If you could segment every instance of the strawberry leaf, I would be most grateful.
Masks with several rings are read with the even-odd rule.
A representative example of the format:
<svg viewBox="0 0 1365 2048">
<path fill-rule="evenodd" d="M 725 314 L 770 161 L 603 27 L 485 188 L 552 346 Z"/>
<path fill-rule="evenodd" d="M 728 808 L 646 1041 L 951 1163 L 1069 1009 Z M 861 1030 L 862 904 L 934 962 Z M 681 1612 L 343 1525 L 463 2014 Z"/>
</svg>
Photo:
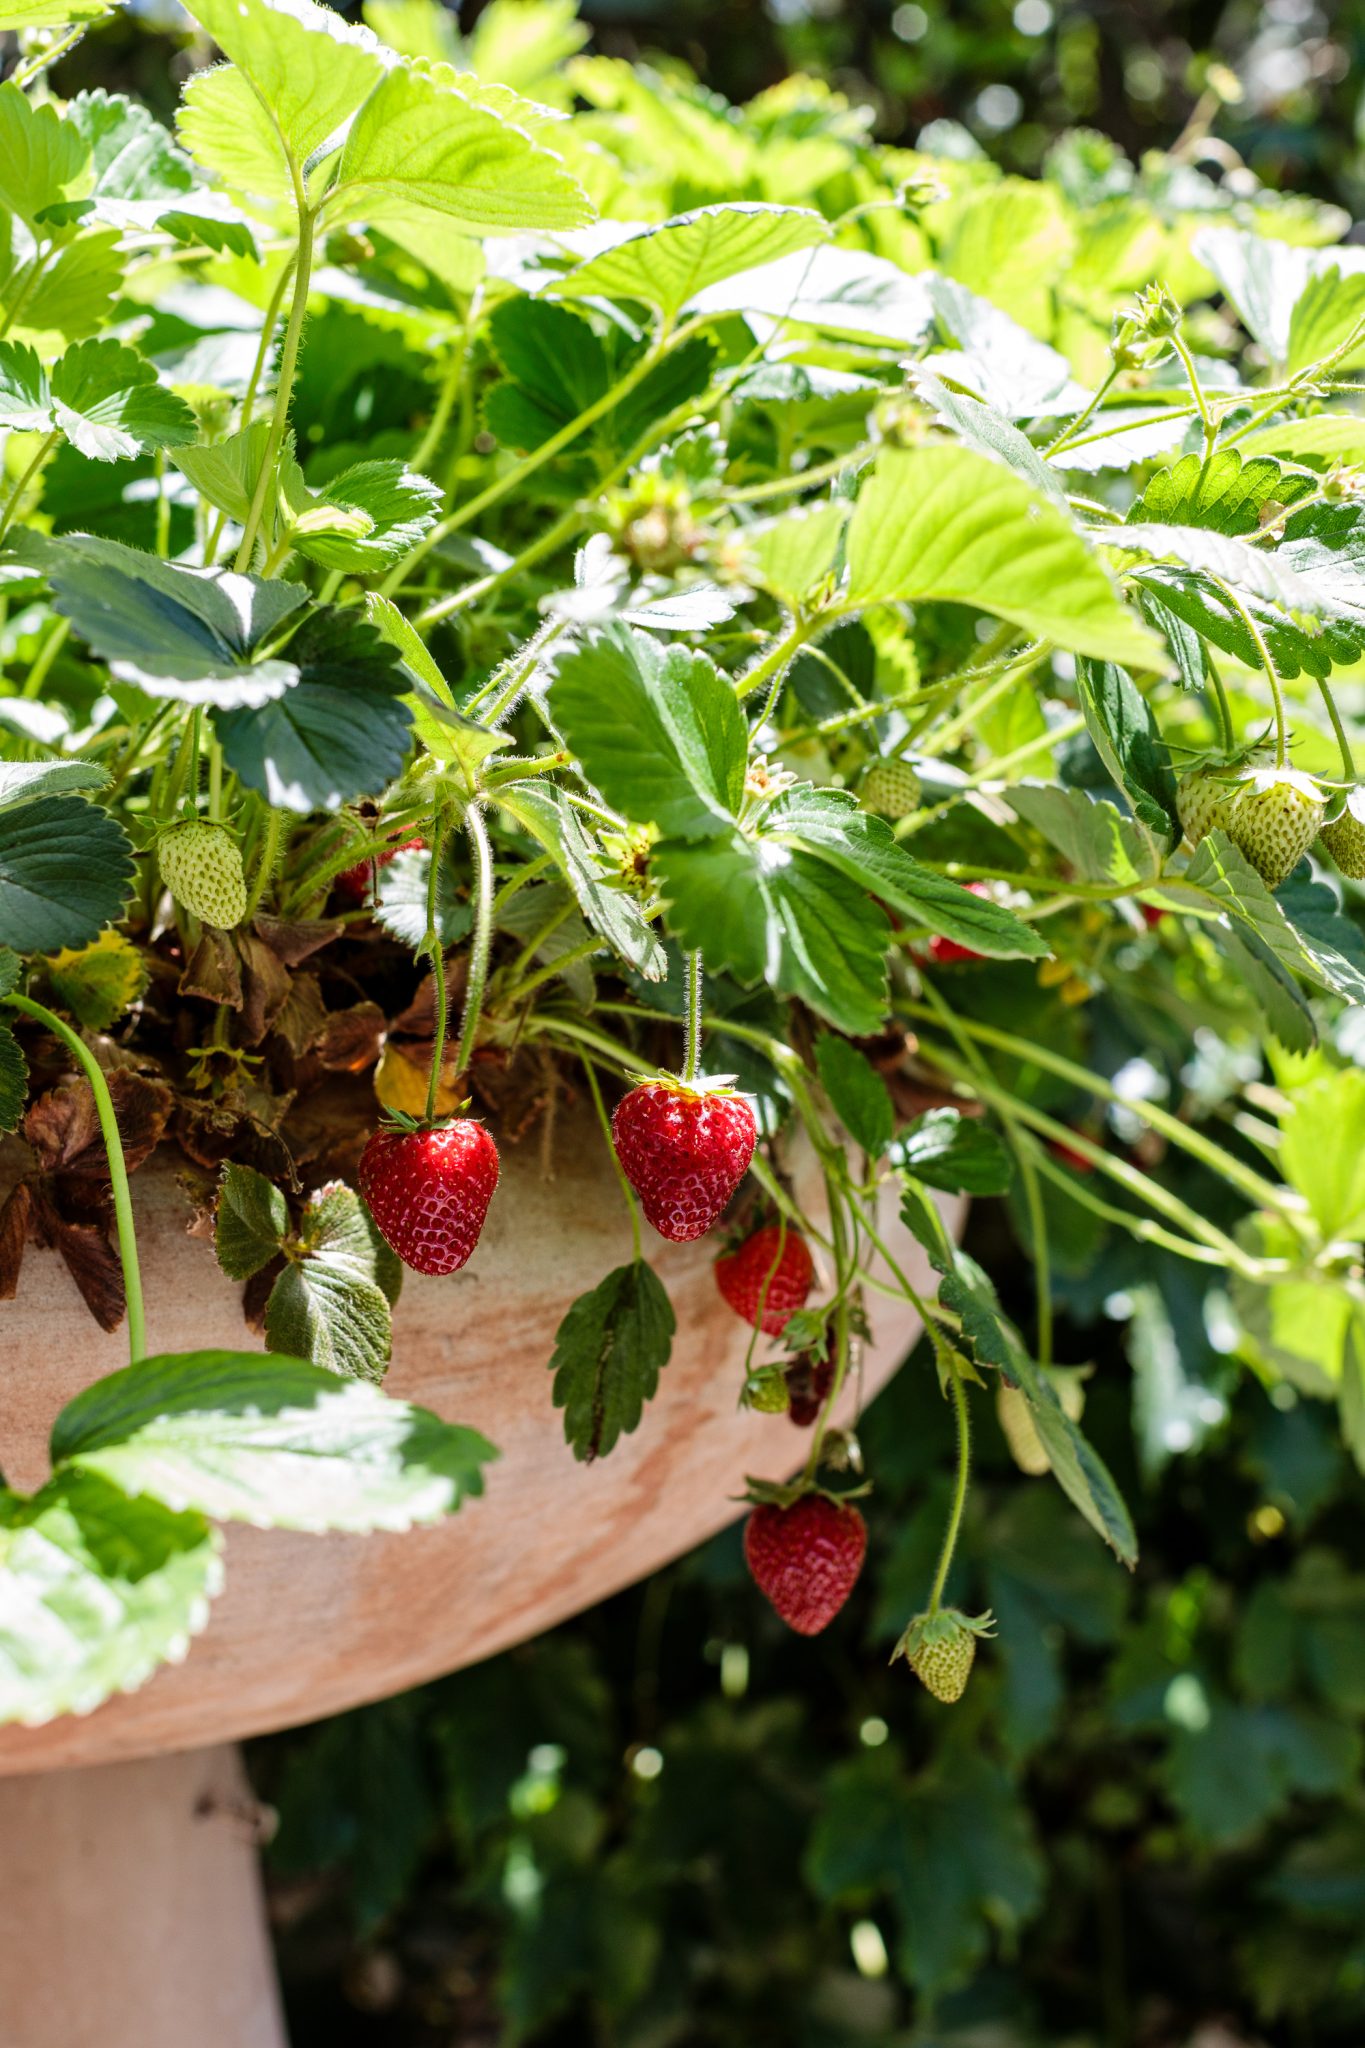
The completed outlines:
<svg viewBox="0 0 1365 2048">
<path fill-rule="evenodd" d="M 667 1363 L 677 1322 L 664 1287 L 650 1267 L 638 1260 L 616 1269 L 570 1306 L 558 1329 L 550 1369 L 554 1372 L 553 1400 L 565 1413 L 565 1436 L 579 1461 L 590 1462 L 609 1453 L 621 1436 L 635 1431 L 646 1403 L 657 1390 L 659 1372 Z"/>
<path fill-rule="evenodd" d="M 497 1454 L 481 1435 L 384 1395 L 378 1388 L 287 1356 L 215 1350 L 150 1358 L 99 1380 L 61 1411 L 51 1437 L 53 1464 L 97 1474 L 133 1497 L 149 1492 L 216 1519 L 311 1531 L 397 1529 L 436 1520 L 482 1490 L 481 1466 Z"/>
<path fill-rule="evenodd" d="M 356 1193 L 335 1183 L 310 1198 L 300 1226 L 298 1249 L 274 1284 L 266 1309 L 266 1339 L 273 1351 L 303 1357 L 340 1375 L 376 1383 L 382 1380 L 392 1352 L 391 1295 L 381 1283 L 381 1272 L 396 1297 L 400 1267 L 376 1234 Z"/>
<path fill-rule="evenodd" d="M 65 1712 L 89 1712 L 113 1694 L 139 1687 L 161 1663 L 180 1657 L 208 1619 L 209 1603 L 222 1583 L 221 1540 L 200 1513 L 176 1511 L 155 1497 L 129 1497 L 94 1471 L 60 1470 L 32 1499 L 0 1492 L 0 1723 L 41 1724 Z"/>
<path fill-rule="evenodd" d="M 289 1228 L 289 1213 L 284 1194 L 260 1172 L 233 1161 L 224 1167 L 215 1220 L 215 1251 L 221 1269 L 232 1280 L 247 1280 L 278 1255 Z"/>
</svg>

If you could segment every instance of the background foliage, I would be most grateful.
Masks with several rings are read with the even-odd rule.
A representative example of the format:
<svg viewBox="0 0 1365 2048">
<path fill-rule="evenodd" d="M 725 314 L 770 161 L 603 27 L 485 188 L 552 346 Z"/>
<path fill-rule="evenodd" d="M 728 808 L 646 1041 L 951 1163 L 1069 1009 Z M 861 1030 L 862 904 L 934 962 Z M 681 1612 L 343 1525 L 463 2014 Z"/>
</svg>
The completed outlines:
<svg viewBox="0 0 1365 2048">
<path fill-rule="evenodd" d="M 271 1891 L 295 2041 L 412 2047 L 509 2041 L 629 2048 L 841 2048 L 861 2041 L 943 2048 L 1155 2048 L 1358 2043 L 1365 2000 L 1365 1803 L 1360 1790 L 1365 1689 L 1365 1560 L 1358 1487 L 1327 1410 L 1278 1386 L 1274 1399 L 1226 1358 L 1227 1314 L 1201 1269 L 1094 1240 L 1079 1215 L 1057 1279 L 1059 1359 L 1094 1365 L 1086 1427 L 1135 1506 L 1143 1559 L 1133 1579 L 1118 1573 L 1047 1482 L 1022 1477 L 989 1422 L 953 1598 L 1002 1622 L 962 1708 L 942 1710 L 884 1658 L 928 1573 L 947 1488 L 949 1418 L 922 1350 L 867 1417 L 872 1563 L 843 1622 L 816 1645 L 793 1641 L 750 1595 L 736 1533 L 540 1642 L 416 1694 L 254 1748 L 255 1778 L 280 1813 Z M 803 67 L 876 104 L 881 135 L 905 142 L 945 118 L 1012 169 L 1036 170 L 1060 127 L 1090 123 L 1137 155 L 1211 115 L 1209 64 L 1235 71 L 1242 97 L 1217 109 L 1217 135 L 1263 178 L 1359 208 L 1365 193 L 1358 66 L 1365 10 L 1280 0 L 1269 6 L 851 5 L 677 1 L 666 9 L 589 7 L 599 49 L 684 63 L 735 100 Z M 996 1203 L 977 1205 L 967 1245 L 1025 1317 L 1028 1272 Z M 1096 1064 L 1113 1074 L 1142 1045 L 1104 995 L 1090 1009 Z"/>
<path fill-rule="evenodd" d="M 550 2048 L 833 2048 L 863 2041 L 931 2048 L 1212 2048 L 1212 2043 L 1357 2044 L 1365 1995 L 1365 1807 L 1360 1790 L 1365 1681 L 1365 1575 L 1358 1493 L 1327 1410 L 1236 1371 L 1224 1297 L 1196 1270 L 1110 1240 L 1077 1209 L 1055 1247 L 1059 1360 L 1094 1366 L 1086 1426 L 1136 1508 L 1143 1562 L 1125 1578 L 1046 1482 L 1023 1478 L 988 1420 L 953 1598 L 1001 1618 L 963 1707 L 945 1713 L 884 1659 L 929 1571 L 949 1465 L 948 1418 L 927 1356 L 918 1355 L 867 1419 L 873 1562 L 846 1617 L 817 1645 L 793 1642 L 751 1597 L 734 1534 L 552 1637 L 412 1696 L 255 1748 L 257 1783 L 280 1812 L 272 1890 L 295 2041 L 390 2048 L 524 2041 Z M 1036 171 L 1060 128 L 1088 123 L 1136 154 L 1217 118 L 1217 162 L 1363 210 L 1356 64 L 1365 24 L 1354 6 L 1068 8 L 1047 0 L 970 7 L 711 6 L 679 0 L 665 11 L 589 10 L 601 49 L 688 65 L 736 100 L 802 66 L 875 105 L 884 137 L 911 142 L 931 123 L 940 150 L 986 149 L 1012 170 Z M 1101 993 L 1086 1013 L 1096 1070 L 1113 1076 L 1149 1054 L 1189 1096 L 1217 1098 L 1228 1054 L 1207 1042 L 1199 1061 L 1148 1043 L 1121 1002 Z M 61 91 L 117 80 L 168 113 L 179 72 L 140 31 L 113 26 L 60 68 Z M 1027 1268 L 998 1204 L 980 1203 L 968 1245 L 1022 1321 L 1029 1318 Z M 1217 1216 L 1217 1189 L 1180 1182 L 1189 1199 Z M 1030 984 L 997 983 L 1002 1022 Z M 1119 1110 L 1106 1136 L 1134 1142 Z"/>
</svg>

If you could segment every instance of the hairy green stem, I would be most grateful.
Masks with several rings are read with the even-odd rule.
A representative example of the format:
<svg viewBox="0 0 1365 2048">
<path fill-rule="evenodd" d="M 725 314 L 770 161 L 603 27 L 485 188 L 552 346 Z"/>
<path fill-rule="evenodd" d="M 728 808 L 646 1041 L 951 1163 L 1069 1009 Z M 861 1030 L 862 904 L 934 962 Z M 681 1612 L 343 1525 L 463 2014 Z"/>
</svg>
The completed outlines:
<svg viewBox="0 0 1365 2048">
<path fill-rule="evenodd" d="M 433 817 L 430 829 L 430 862 L 428 877 L 425 930 L 422 945 L 423 955 L 432 963 L 435 1023 L 425 1111 L 426 1121 L 430 1124 L 436 1120 L 438 1095 L 443 1067 L 448 1018 L 448 994 L 446 983 L 444 954 L 439 931 L 440 874 L 446 835 L 446 824 L 443 812 L 438 808 Z"/>
<path fill-rule="evenodd" d="M 15 515 L 20 508 L 29 484 L 60 438 L 60 430 L 54 429 L 42 438 L 32 458 L 23 470 L 0 510 L 0 540 L 4 537 Z"/>
<path fill-rule="evenodd" d="M 20 694 L 27 699 L 34 699 L 38 697 L 56 658 L 70 633 L 71 621 L 64 617 L 58 617 L 52 621 L 49 631 L 31 667 Z"/>
<path fill-rule="evenodd" d="M 264 891 L 273 873 L 278 860 L 283 829 L 283 814 L 272 805 L 267 810 L 260 847 L 247 896 L 247 905 L 242 922 L 248 924 L 258 908 Z"/>
<path fill-rule="evenodd" d="M 684 955 L 685 1044 L 683 1080 L 687 1086 L 695 1086 L 701 1068 L 703 960 L 701 950 L 691 950 Z"/>
<path fill-rule="evenodd" d="M 970 1418 L 965 1388 L 956 1366 L 950 1360 L 947 1367 L 951 1397 L 954 1405 L 957 1436 L 957 1468 L 955 1490 L 928 1602 L 928 1612 L 931 1617 L 939 1612 L 961 1530 L 970 1480 L 971 1450 Z"/>
<path fill-rule="evenodd" d="M 299 236 L 289 317 L 285 333 L 273 410 L 264 452 L 234 566 L 239 574 L 248 571 L 270 491 L 275 483 L 279 455 L 283 444 L 309 295 L 316 214 L 304 205 L 299 212 Z"/>
<path fill-rule="evenodd" d="M 461 1076 L 466 1074 L 473 1054 L 487 980 L 492 932 L 493 868 L 490 844 L 480 805 L 472 802 L 467 811 L 465 820 L 475 856 L 475 906 L 473 943 L 471 948 L 464 1009 L 457 1058 L 457 1070 Z"/>
<path fill-rule="evenodd" d="M 1355 784 L 1357 772 L 1347 732 L 1333 691 L 1324 677 L 1315 677 L 1334 731 L 1340 755 L 1344 779 Z"/>
<path fill-rule="evenodd" d="M 130 1362 L 136 1364 L 146 1353 L 144 1305 L 126 1163 L 112 1099 L 106 1078 L 93 1053 L 67 1024 L 42 1005 L 13 992 L 2 999 L 6 1004 L 40 1023 L 57 1037 L 79 1062 L 91 1086 L 108 1163 L 126 1305 Z"/>
</svg>

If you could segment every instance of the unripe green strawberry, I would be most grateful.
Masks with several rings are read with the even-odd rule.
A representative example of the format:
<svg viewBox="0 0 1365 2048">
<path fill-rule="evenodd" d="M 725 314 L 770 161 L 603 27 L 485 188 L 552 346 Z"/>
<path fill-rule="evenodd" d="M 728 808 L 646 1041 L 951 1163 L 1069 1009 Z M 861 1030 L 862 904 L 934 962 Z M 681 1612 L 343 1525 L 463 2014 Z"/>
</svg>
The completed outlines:
<svg viewBox="0 0 1365 2048">
<path fill-rule="evenodd" d="M 860 798 L 864 809 L 893 821 L 907 816 L 919 809 L 922 796 L 920 779 L 909 762 L 902 760 L 878 760 L 869 767 L 861 785 Z"/>
<path fill-rule="evenodd" d="M 1018 1388 L 1002 1383 L 998 1387 L 996 1400 L 997 1416 L 1012 1458 L 1021 1471 L 1029 1476 L 1040 1476 L 1050 1471 L 1050 1459 L 1038 1431 L 1028 1399 Z"/>
<path fill-rule="evenodd" d="M 937 1700 L 952 1704 L 962 1697 L 975 1659 L 977 1637 L 989 1637 L 994 1631 L 993 1617 L 988 1613 L 972 1618 L 953 1608 L 915 1617 L 892 1652 L 892 1661 L 903 1655 L 927 1689 Z"/>
<path fill-rule="evenodd" d="M 997 1416 L 1011 1455 L 1021 1471 L 1030 1476 L 1041 1476 L 1051 1469 L 1050 1458 L 1037 1426 L 1032 1405 L 1023 1391 L 1001 1378 L 997 1391 Z M 1086 1369 L 1053 1368 L 1047 1374 L 1064 1412 L 1073 1422 L 1080 1422 L 1085 1403 L 1083 1381 Z"/>
<path fill-rule="evenodd" d="M 1234 788 L 1221 776 L 1205 768 L 1192 770 L 1180 779 L 1177 789 L 1177 811 L 1187 840 L 1193 848 L 1216 826 L 1225 826 L 1225 810 Z"/>
<path fill-rule="evenodd" d="M 1323 827 L 1321 834 L 1322 843 L 1341 873 L 1353 879 L 1365 880 L 1365 786 L 1358 786 L 1349 792 L 1345 807 L 1338 818 Z"/>
<path fill-rule="evenodd" d="M 227 931 L 240 923 L 247 909 L 247 895 L 240 847 L 223 825 L 197 819 L 170 827 L 157 841 L 157 854 L 163 880 L 176 901 L 204 924 Z"/>
<path fill-rule="evenodd" d="M 1321 828 L 1325 805 L 1315 782 L 1305 773 L 1285 768 L 1258 769 L 1243 777 L 1227 810 L 1225 827 L 1230 838 L 1273 891 L 1284 881 L 1311 847 Z"/>
<path fill-rule="evenodd" d="M 790 1399 L 785 1373 L 779 1367 L 765 1367 L 751 1374 L 746 1382 L 743 1399 L 746 1407 L 756 1412 L 768 1414 L 784 1414 L 788 1410 Z"/>
</svg>

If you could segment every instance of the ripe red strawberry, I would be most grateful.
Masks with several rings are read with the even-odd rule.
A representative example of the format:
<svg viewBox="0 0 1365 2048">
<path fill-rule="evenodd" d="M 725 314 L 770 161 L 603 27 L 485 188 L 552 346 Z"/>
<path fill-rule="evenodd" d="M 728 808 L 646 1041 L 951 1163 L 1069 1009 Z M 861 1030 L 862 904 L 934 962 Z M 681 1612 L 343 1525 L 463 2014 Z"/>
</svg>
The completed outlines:
<svg viewBox="0 0 1365 2048">
<path fill-rule="evenodd" d="M 742 1320 L 769 1335 L 779 1335 L 790 1316 L 804 1305 L 814 1282 L 814 1266 L 807 1243 L 800 1231 L 774 1224 L 761 1227 L 731 1252 L 718 1258 L 713 1269 L 721 1295 Z"/>
<path fill-rule="evenodd" d="M 835 1369 L 834 1345 L 831 1338 L 823 1354 L 811 1351 L 799 1354 L 786 1369 L 789 1419 L 798 1427 L 807 1428 L 813 1426 L 822 1410 L 832 1387 Z"/>
<path fill-rule="evenodd" d="M 867 1530 L 861 1513 L 854 1507 L 811 1492 L 786 1507 L 767 1502 L 754 1508 L 743 1531 L 745 1556 L 753 1578 L 783 1621 L 800 1635 L 812 1636 L 825 1629 L 845 1604 L 859 1576 L 866 1552 Z"/>
<path fill-rule="evenodd" d="M 1095 1171 L 1094 1162 L 1086 1155 L 1059 1139 L 1047 1141 L 1049 1151 L 1063 1164 L 1078 1174 L 1087 1175 Z"/>
<path fill-rule="evenodd" d="M 398 853 L 408 850 L 421 850 L 427 844 L 422 837 L 399 841 L 369 858 L 343 871 L 336 877 L 334 886 L 337 893 L 358 907 L 370 901 L 375 887 L 378 871 L 391 863 Z"/>
<path fill-rule="evenodd" d="M 496 1144 L 482 1123 L 467 1118 L 432 1127 L 398 1128 L 383 1126 L 369 1138 L 358 1168 L 359 1189 L 382 1236 L 403 1262 L 417 1272 L 443 1276 L 464 1266 L 476 1247 L 500 1172 Z"/>
<path fill-rule="evenodd" d="M 949 964 L 979 960 L 986 957 L 950 938 L 935 933 L 928 941 L 928 954 L 936 964 Z M 989 893 L 984 882 L 974 881 L 965 885 L 968 893 L 984 898 Z"/>
<path fill-rule="evenodd" d="M 697 1090 L 666 1078 L 636 1086 L 618 1104 L 612 1120 L 612 1137 L 623 1172 L 640 1198 L 646 1218 L 661 1235 L 672 1242 L 688 1242 L 703 1236 L 717 1220 L 749 1167 L 757 1139 L 757 1125 L 747 1098 L 728 1089 Z"/>
</svg>

